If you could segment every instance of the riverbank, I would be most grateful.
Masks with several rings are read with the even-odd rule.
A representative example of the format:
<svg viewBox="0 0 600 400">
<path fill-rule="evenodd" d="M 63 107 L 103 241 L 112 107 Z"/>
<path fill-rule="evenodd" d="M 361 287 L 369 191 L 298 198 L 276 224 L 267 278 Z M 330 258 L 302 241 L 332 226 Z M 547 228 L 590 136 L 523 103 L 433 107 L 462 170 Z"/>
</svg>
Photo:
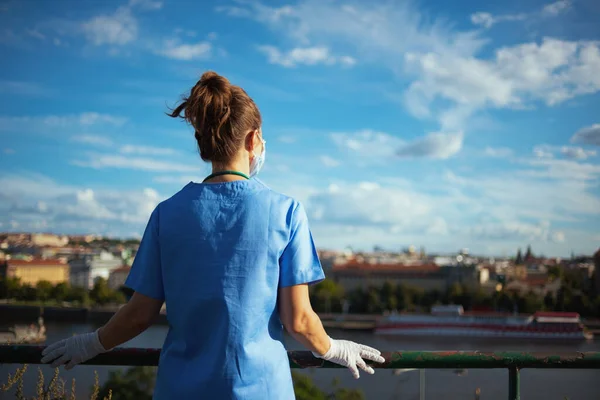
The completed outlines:
<svg viewBox="0 0 600 400">
<path fill-rule="evenodd" d="M 46 322 L 77 323 L 104 324 L 110 319 L 120 306 L 97 307 L 93 308 L 85 307 L 71 307 L 48 305 L 18 304 L 6 303 L 0 305 L 0 320 L 3 324 L 30 323 L 37 320 L 41 315 Z M 377 321 L 383 316 L 374 314 L 346 314 L 320 313 L 319 315 L 325 328 L 333 329 L 364 331 L 374 331 Z M 587 329 L 596 335 L 600 335 L 600 319 L 582 319 L 583 323 Z M 166 315 L 163 311 L 155 322 L 160 325 L 169 325 Z"/>
<path fill-rule="evenodd" d="M 0 320 L 4 324 L 27 324 L 33 321 L 37 321 L 38 317 L 43 317 L 45 322 L 89 324 L 103 324 L 107 322 L 118 309 L 120 306 L 114 306 L 99 308 L 77 307 L 70 307 L 46 305 L 4 304 L 0 304 Z M 372 331 L 375 327 L 379 315 L 362 315 L 320 314 L 321 319 L 325 328 L 331 328 L 349 330 Z M 167 317 L 165 313 L 161 313 L 157 319 L 156 324 L 163 325 L 168 325 Z"/>
</svg>

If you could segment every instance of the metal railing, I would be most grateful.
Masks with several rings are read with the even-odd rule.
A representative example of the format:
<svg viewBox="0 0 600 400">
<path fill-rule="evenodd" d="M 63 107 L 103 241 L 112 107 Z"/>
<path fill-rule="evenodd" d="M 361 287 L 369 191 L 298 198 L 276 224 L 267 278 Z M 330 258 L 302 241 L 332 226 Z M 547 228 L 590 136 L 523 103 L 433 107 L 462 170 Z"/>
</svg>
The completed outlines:
<svg viewBox="0 0 600 400">
<path fill-rule="evenodd" d="M 509 400 L 520 400 L 520 370 L 525 368 L 558 369 L 564 368 L 573 369 L 600 369 L 600 352 L 546 353 L 458 351 L 400 351 L 382 353 L 386 360 L 383 364 L 368 363 L 377 369 L 455 369 L 459 368 L 492 369 L 509 369 Z M 120 366 L 157 366 L 161 349 L 128 348 L 118 348 L 106 353 L 102 354 L 83 364 L 89 365 Z M 41 353 L 45 346 L 15 345 L 0 345 L 0 364 L 40 364 Z M 344 367 L 316 358 L 309 351 L 287 351 L 291 368 L 342 368 Z"/>
</svg>

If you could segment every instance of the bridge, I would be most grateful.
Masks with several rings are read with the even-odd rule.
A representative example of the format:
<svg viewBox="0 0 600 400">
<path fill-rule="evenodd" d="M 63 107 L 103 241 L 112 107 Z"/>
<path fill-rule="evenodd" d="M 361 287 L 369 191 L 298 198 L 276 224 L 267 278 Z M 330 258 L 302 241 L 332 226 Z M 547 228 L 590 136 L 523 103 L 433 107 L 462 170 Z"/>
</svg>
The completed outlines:
<svg viewBox="0 0 600 400">
<path fill-rule="evenodd" d="M 520 400 L 520 371 L 527 368 L 554 369 L 600 369 L 600 352 L 546 353 L 504 352 L 450 351 L 408 351 L 404 352 L 382 352 L 386 361 L 381 364 L 368 362 L 373 368 L 380 369 L 489 369 L 508 369 L 509 375 L 508 383 L 509 389 L 508 400 Z M 117 348 L 109 352 L 100 355 L 83 364 L 89 365 L 108 366 L 157 366 L 159 361 L 160 349 L 132 348 Z M 40 364 L 42 350 L 45 346 L 19 345 L 0 345 L 0 364 Z M 288 351 L 289 362 L 291 368 L 345 368 L 340 366 L 314 357 L 309 351 Z"/>
</svg>

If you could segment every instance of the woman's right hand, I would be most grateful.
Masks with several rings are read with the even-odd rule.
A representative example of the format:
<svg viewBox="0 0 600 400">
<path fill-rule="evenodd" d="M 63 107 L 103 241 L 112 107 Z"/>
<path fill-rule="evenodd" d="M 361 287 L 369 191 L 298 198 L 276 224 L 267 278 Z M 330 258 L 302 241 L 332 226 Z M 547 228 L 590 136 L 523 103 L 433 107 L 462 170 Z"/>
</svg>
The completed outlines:
<svg viewBox="0 0 600 400">
<path fill-rule="evenodd" d="M 349 368 L 355 379 L 359 379 L 359 368 L 370 374 L 374 374 L 373 368 L 367 365 L 365 360 L 369 360 L 382 363 L 386 360 L 381 356 L 381 352 L 371 347 L 346 340 L 337 340 L 330 338 L 331 345 L 328 351 L 323 355 L 319 355 L 313 352 L 313 354 L 317 357 Z"/>
</svg>

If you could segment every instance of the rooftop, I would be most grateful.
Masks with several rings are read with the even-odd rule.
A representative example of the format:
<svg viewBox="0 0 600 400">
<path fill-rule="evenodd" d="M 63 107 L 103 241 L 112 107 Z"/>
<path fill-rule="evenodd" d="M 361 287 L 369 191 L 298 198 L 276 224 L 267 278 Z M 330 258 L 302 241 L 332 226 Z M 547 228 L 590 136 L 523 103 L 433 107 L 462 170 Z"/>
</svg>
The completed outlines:
<svg viewBox="0 0 600 400">
<path fill-rule="evenodd" d="M 6 262 L 9 266 L 15 266 L 36 265 L 54 266 L 59 265 L 68 265 L 66 261 L 62 259 L 49 259 L 34 258 L 30 259 L 7 259 Z"/>
</svg>

